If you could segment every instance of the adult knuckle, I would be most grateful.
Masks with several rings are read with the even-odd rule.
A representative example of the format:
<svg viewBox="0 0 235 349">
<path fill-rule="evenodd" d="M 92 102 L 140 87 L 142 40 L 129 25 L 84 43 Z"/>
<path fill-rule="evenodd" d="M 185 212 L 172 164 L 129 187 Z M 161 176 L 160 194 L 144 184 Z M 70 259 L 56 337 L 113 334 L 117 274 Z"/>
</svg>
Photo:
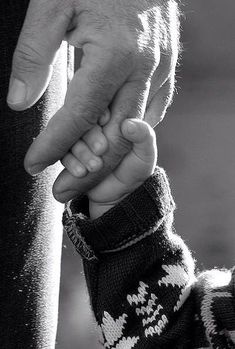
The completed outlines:
<svg viewBox="0 0 235 349">
<path fill-rule="evenodd" d="M 165 89 L 165 94 L 163 96 L 163 100 L 166 107 L 169 107 L 173 100 L 174 93 L 175 89 L 175 80 L 173 76 L 172 78 L 167 81 Z"/>
<path fill-rule="evenodd" d="M 92 99 L 89 104 L 89 99 L 85 107 L 85 111 L 84 111 L 82 116 L 86 119 L 88 120 L 89 124 L 93 125 L 97 124 L 97 122 L 99 118 L 103 113 L 105 108 L 103 107 L 103 103 L 101 104 L 99 104 L 99 98 L 93 98 L 92 96 Z M 100 95 L 96 96 L 99 97 L 99 96 Z M 96 101 L 96 103 L 93 102 Z M 95 95 L 93 96 L 95 97 Z"/>
<path fill-rule="evenodd" d="M 112 143 L 112 147 L 114 154 L 119 155 L 121 157 L 129 151 L 130 151 L 131 147 L 131 143 L 122 136 L 120 135 L 115 135 L 112 140 L 111 143 Z"/>
<path fill-rule="evenodd" d="M 33 72 L 38 69 L 38 67 L 42 65 L 42 58 L 40 54 L 39 50 L 35 49 L 32 44 L 30 44 L 24 43 L 17 47 L 14 53 L 13 60 L 13 71 L 15 68 L 19 72 L 26 73 L 24 72 L 29 72 L 29 73 Z"/>
<path fill-rule="evenodd" d="M 141 65 L 143 73 L 145 73 L 145 75 L 151 75 L 151 73 L 153 73 L 159 64 L 159 60 L 154 57 L 154 56 L 149 53 L 144 54 L 146 55 L 142 55 L 141 60 Z"/>
<path fill-rule="evenodd" d="M 88 130 L 96 124 L 98 119 L 101 114 L 102 113 L 100 108 L 92 103 L 89 103 L 89 100 L 85 102 L 80 102 L 79 105 L 67 107 L 68 112 L 68 116 L 75 129 L 78 130 L 82 127 L 84 130 Z"/>
<path fill-rule="evenodd" d="M 143 78 L 147 77 L 148 78 L 150 77 L 157 68 L 159 66 L 160 56 L 157 55 L 152 53 L 152 49 L 150 48 L 146 48 L 145 50 L 139 51 L 136 59 L 137 63 L 137 67 L 136 71 L 137 71 L 139 76 Z"/>
<path fill-rule="evenodd" d="M 108 103 L 109 101 L 108 93 L 114 89 L 116 85 L 115 81 L 113 77 L 110 73 L 109 71 L 106 71 L 105 67 L 99 66 L 99 64 L 96 70 L 90 72 L 87 78 L 89 85 L 94 88 L 92 88 L 90 93 L 91 95 L 90 99 L 99 101 L 99 103 Z"/>
<path fill-rule="evenodd" d="M 120 29 L 116 29 L 109 33 L 106 33 L 106 41 L 104 44 L 107 54 L 110 54 L 110 59 L 116 59 L 114 58 L 122 59 L 126 62 L 127 62 L 131 59 L 132 61 L 135 57 L 137 52 L 137 39 L 135 36 L 127 26 L 125 26 Z M 104 41 L 103 37 L 102 40 Z"/>
<path fill-rule="evenodd" d="M 136 65 L 137 59 L 136 49 L 132 46 L 131 45 L 129 46 L 125 45 L 120 51 L 119 49 L 119 54 L 118 56 L 122 66 L 127 67 L 130 69 L 130 68 L 134 69 L 132 68 Z"/>
<path fill-rule="evenodd" d="M 55 163 L 58 159 L 64 157 L 65 154 L 68 149 L 67 143 L 66 140 L 64 140 L 58 137 L 54 137 L 53 139 L 53 143 L 52 141 L 50 147 L 51 154 L 54 153 L 57 155 L 53 158 L 52 159 L 51 163 Z"/>
<path fill-rule="evenodd" d="M 161 55 L 161 60 L 164 66 L 168 68 L 168 70 L 176 69 L 175 68 L 177 63 L 178 57 L 178 50 L 176 50 L 173 48 L 172 48 L 168 50 L 167 54 Z"/>
<path fill-rule="evenodd" d="M 58 20 L 59 17 L 62 16 L 70 20 L 73 13 L 73 6 L 69 5 L 68 4 L 66 1 L 62 0 L 49 0 L 51 1 L 46 1 L 46 5 L 43 11 L 43 18 L 49 18 L 52 20 Z"/>
<path fill-rule="evenodd" d="M 137 39 L 136 35 L 132 32 L 130 30 L 126 29 L 126 32 L 125 32 L 121 35 L 120 36 L 117 42 L 119 42 L 118 43 L 117 47 L 121 55 L 126 59 L 135 59 L 138 54 L 138 48 Z"/>
<path fill-rule="evenodd" d="M 153 81 L 156 81 L 157 78 L 158 84 L 159 86 L 166 82 L 170 81 L 171 79 L 174 83 L 174 79 L 176 68 L 176 63 L 172 58 L 171 56 L 162 55 L 161 60 L 153 76 Z"/>
</svg>

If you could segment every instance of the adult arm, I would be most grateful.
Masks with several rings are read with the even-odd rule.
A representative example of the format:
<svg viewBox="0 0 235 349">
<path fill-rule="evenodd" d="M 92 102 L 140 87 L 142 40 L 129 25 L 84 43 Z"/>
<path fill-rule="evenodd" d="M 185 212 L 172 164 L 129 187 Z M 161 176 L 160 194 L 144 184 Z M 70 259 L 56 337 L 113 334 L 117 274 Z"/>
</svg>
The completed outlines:
<svg viewBox="0 0 235 349">
<path fill-rule="evenodd" d="M 11 67 L 11 60 L 18 36 L 25 17 L 28 0 L 0 1 L 0 12 L 1 16 L 0 29 L 0 66 L 0 147 L 1 151 L 0 156 L 0 190 L 1 202 L 0 227 L 0 348 L 5 349 L 29 348 L 38 349 L 53 349 L 55 345 L 57 323 L 62 239 L 62 226 L 60 219 L 63 210 L 63 206 L 56 203 L 49 191 L 56 173 L 55 169 L 51 168 L 36 177 L 29 176 L 24 170 L 22 165 L 25 153 L 33 137 L 39 132 L 42 125 L 46 123 L 65 94 L 65 87 L 63 83 L 67 77 L 67 68 L 66 64 L 67 48 L 63 47 L 60 52 L 52 80 L 47 92 L 39 103 L 35 107 L 20 114 L 20 113 L 10 110 L 6 103 L 8 83 Z M 58 83 L 62 86 L 58 91 Z"/>
<path fill-rule="evenodd" d="M 35 140 L 26 155 L 25 166 L 28 172 L 37 173 L 62 158 L 76 141 L 89 129 L 93 127 L 108 106 L 117 125 L 112 141 L 113 145 L 110 149 L 103 170 L 94 175 L 87 176 L 86 180 L 80 181 L 72 177 L 65 171 L 59 177 L 54 186 L 54 196 L 60 201 L 65 201 L 93 187 L 102 177 L 113 170 L 129 149 L 129 145 L 121 141 L 119 127 L 122 120 L 128 117 L 136 117 L 143 118 L 146 110 L 146 121 L 153 126 L 161 120 L 170 101 L 173 92 L 175 68 L 178 54 L 178 10 L 175 0 L 155 0 L 151 1 L 135 0 L 126 1 L 86 0 L 81 1 L 69 0 L 31 0 L 14 56 L 8 101 L 9 106 L 16 110 L 22 110 L 34 104 L 45 90 L 51 75 L 54 58 L 62 40 L 67 40 L 71 45 L 82 48 L 83 56 L 80 67 L 75 74 L 68 89 L 64 104 L 51 119 L 46 128 Z"/>
</svg>

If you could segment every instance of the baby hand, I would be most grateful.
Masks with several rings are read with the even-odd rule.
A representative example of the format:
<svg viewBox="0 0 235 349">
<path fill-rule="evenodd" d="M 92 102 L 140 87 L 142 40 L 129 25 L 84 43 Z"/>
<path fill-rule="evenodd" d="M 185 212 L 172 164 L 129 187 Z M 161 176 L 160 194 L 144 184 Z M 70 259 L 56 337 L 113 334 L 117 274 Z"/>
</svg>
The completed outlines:
<svg viewBox="0 0 235 349">
<path fill-rule="evenodd" d="M 156 138 L 154 130 L 145 122 L 138 119 L 126 119 L 121 126 L 121 131 L 124 138 L 132 143 L 132 149 L 124 158 L 114 171 L 100 182 L 97 186 L 92 189 L 87 193 L 89 200 L 90 217 L 93 219 L 97 218 L 107 211 L 115 205 L 144 182 L 154 171 L 157 160 L 157 153 Z M 92 147 L 89 142 L 93 138 L 100 139 L 103 143 L 105 138 L 107 143 L 108 142 L 101 128 L 93 132 L 92 138 L 88 133 L 87 137 L 77 143 L 84 142 L 83 147 L 89 158 L 96 155 L 87 152 L 87 148 Z M 67 158 L 67 161 L 62 161 L 66 168 L 73 174 L 72 172 L 82 158 L 78 156 L 76 157 L 77 152 L 73 152 L 73 158 Z M 86 139 L 89 141 L 86 145 Z M 76 143 L 74 147 L 76 148 Z M 100 161 L 102 161 L 100 156 Z"/>
<path fill-rule="evenodd" d="M 145 181 L 154 171 L 157 160 L 157 149 L 155 132 L 147 123 L 138 119 L 127 119 L 122 124 L 121 129 L 123 137 L 132 143 L 132 150 L 126 155 L 122 161 L 114 171 L 95 187 L 88 192 L 90 216 L 93 219 L 97 218 L 103 214 L 124 198 L 127 195 L 133 191 Z"/>
<path fill-rule="evenodd" d="M 106 151 L 108 148 L 108 142 L 102 131 L 102 127 L 106 125 L 110 119 L 110 113 L 108 109 L 103 116 L 99 119 L 99 125 L 96 125 L 85 134 L 82 139 L 75 143 L 68 153 L 64 157 L 61 162 L 68 171 L 74 176 L 80 178 L 86 176 L 88 172 L 95 172 L 100 170 L 103 165 L 103 161 L 101 157 Z"/>
</svg>

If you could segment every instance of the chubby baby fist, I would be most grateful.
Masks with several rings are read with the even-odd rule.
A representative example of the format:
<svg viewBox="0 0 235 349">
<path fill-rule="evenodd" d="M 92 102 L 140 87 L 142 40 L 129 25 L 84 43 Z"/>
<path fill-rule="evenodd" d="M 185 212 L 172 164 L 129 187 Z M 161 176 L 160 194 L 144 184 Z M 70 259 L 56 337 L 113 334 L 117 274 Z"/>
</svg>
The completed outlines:
<svg viewBox="0 0 235 349">
<path fill-rule="evenodd" d="M 109 122 L 110 118 L 110 114 L 109 110 L 105 110 L 107 111 L 101 117 L 98 124 L 88 131 L 86 133 L 82 138 L 77 141 L 66 155 L 62 158 L 61 162 L 68 171 L 75 177 L 81 178 L 85 176 L 90 172 L 97 172 L 103 167 L 103 163 L 101 155 L 105 153 L 108 147 L 108 142 L 105 136 L 102 131 L 103 127 Z"/>
<path fill-rule="evenodd" d="M 155 132 L 146 122 L 138 119 L 126 119 L 121 126 L 121 131 L 124 138 L 133 144 L 129 153 L 124 158 L 114 171 L 96 186 L 87 193 L 89 200 L 90 217 L 93 219 L 97 218 L 111 208 L 126 196 L 133 191 L 145 181 L 154 171 L 157 160 L 157 149 Z"/>
</svg>

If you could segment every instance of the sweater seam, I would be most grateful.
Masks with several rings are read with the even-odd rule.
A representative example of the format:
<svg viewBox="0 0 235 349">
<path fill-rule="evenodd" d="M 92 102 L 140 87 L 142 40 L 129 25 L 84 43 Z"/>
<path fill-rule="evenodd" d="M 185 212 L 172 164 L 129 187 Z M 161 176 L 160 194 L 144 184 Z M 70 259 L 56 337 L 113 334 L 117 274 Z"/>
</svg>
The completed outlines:
<svg viewBox="0 0 235 349">
<path fill-rule="evenodd" d="M 151 227 L 147 232 L 145 231 L 143 235 L 136 234 L 123 241 L 117 245 L 114 249 L 110 249 L 99 251 L 100 254 L 105 254 L 117 252 L 121 251 L 127 248 L 132 246 L 151 235 L 155 233 L 160 226 L 161 226 L 164 221 L 164 218 L 160 219 L 159 219 L 155 226 Z"/>
</svg>

